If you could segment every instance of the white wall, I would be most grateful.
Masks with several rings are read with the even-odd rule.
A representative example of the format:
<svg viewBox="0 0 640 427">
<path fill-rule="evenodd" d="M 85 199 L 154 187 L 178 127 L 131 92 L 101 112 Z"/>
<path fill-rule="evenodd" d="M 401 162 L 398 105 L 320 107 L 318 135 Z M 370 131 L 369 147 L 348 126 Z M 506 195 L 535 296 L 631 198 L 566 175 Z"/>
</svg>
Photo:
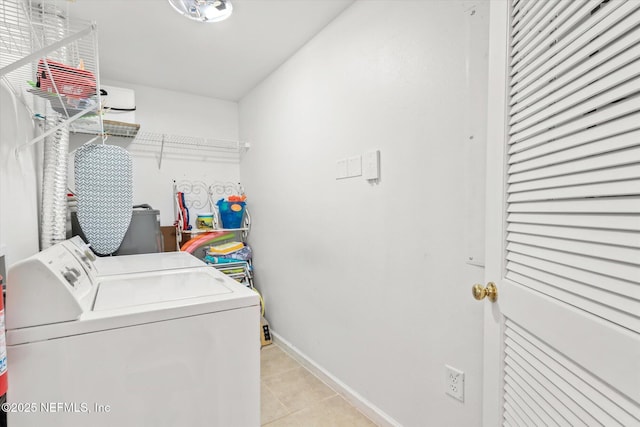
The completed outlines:
<svg viewBox="0 0 640 427">
<path fill-rule="evenodd" d="M 204 97 L 112 80 L 102 80 L 102 84 L 135 90 L 136 109 L 136 122 L 141 125 L 141 132 L 231 140 L 238 140 L 238 112 L 237 103 Z M 214 158 L 203 159 L 195 153 L 191 157 L 178 158 L 166 153 L 159 168 L 158 156 L 139 153 L 131 150 L 134 163 L 134 204 L 146 203 L 161 211 L 161 225 L 172 225 L 174 221 L 173 188 L 173 180 L 203 181 L 209 183 L 216 181 L 239 182 L 239 164 L 219 161 Z M 197 210 L 190 216 L 195 219 Z"/>
<path fill-rule="evenodd" d="M 140 124 L 143 131 L 203 137 L 227 139 L 238 139 L 238 126 L 237 103 L 233 102 L 152 87 L 132 84 L 115 80 L 103 79 L 100 84 L 134 89 L 135 93 L 136 107 L 136 121 Z"/>
<path fill-rule="evenodd" d="M 484 206 L 476 205 L 473 189 L 484 187 L 484 104 L 486 100 L 487 2 L 479 4 L 477 14 L 468 19 L 471 2 L 435 1 L 358 1 L 240 102 L 240 136 L 253 145 L 240 166 L 252 213 L 253 225 L 250 241 L 254 249 L 257 286 L 263 291 L 271 328 L 312 360 L 386 414 L 389 420 L 405 426 L 472 426 L 481 424 L 482 304 L 472 300 L 470 287 L 484 278 L 482 268 L 464 263 L 470 247 L 482 247 L 481 232 L 469 243 L 469 223 L 482 227 Z M 381 149 L 381 181 L 373 185 L 361 178 L 335 180 L 337 159 L 358 155 L 370 149 Z M 444 394 L 444 364 L 449 364 L 466 372 L 466 399 L 464 404 Z"/>
<path fill-rule="evenodd" d="M 35 151 L 34 146 L 16 151 L 17 147 L 30 141 L 34 134 L 34 125 L 26 108 L 18 101 L 14 104 L 13 94 L 0 83 L 0 258 L 4 253 L 6 267 L 39 251 L 38 224 L 38 190 Z"/>
</svg>

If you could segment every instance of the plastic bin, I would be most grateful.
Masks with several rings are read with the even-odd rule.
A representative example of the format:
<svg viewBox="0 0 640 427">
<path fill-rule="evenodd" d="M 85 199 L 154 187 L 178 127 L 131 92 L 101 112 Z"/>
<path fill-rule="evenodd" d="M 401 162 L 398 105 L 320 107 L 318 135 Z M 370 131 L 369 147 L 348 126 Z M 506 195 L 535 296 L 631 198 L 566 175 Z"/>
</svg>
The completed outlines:
<svg viewBox="0 0 640 427">
<path fill-rule="evenodd" d="M 160 229 L 159 210 L 154 210 L 148 205 L 138 205 L 133 207 L 131 222 L 128 229 L 118 250 L 112 255 L 124 255 L 150 253 L 163 252 L 164 248 L 162 231 Z M 76 212 L 71 212 L 72 235 L 79 235 L 86 242 L 88 242 L 78 222 Z"/>
<path fill-rule="evenodd" d="M 160 230 L 160 214 L 159 210 L 154 210 L 148 205 L 139 205 L 134 207 L 130 225 L 119 248 L 113 255 L 124 255 L 163 252 L 164 248 L 162 234 Z"/>
<path fill-rule="evenodd" d="M 242 226 L 245 210 L 246 202 L 230 202 L 220 199 L 217 204 L 223 228 L 228 229 L 241 228 Z"/>
</svg>

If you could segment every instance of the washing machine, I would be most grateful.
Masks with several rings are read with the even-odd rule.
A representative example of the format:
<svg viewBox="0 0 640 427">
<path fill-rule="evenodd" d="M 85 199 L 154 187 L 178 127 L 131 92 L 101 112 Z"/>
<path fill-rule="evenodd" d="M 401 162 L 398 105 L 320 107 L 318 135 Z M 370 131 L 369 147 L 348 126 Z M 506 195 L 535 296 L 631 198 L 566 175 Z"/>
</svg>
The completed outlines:
<svg viewBox="0 0 640 427">
<path fill-rule="evenodd" d="M 179 269 L 197 267 L 205 267 L 206 263 L 187 252 L 167 252 L 101 257 L 97 257 L 91 250 L 88 244 L 83 241 L 78 235 L 60 243 L 78 259 L 86 270 L 91 274 L 99 276 L 106 276 L 144 272 L 157 272 L 163 270 Z"/>
<path fill-rule="evenodd" d="M 91 259 L 79 260 L 61 243 L 10 267 L 7 288 L 6 318 L 9 388 L 7 395 L 8 422 L 11 427 L 34 426 L 124 426 L 139 427 L 258 426 L 260 394 L 259 361 L 260 340 L 256 332 L 260 317 L 258 295 L 211 267 L 192 267 L 101 276 L 88 273 L 85 264 L 92 265 Z"/>
</svg>

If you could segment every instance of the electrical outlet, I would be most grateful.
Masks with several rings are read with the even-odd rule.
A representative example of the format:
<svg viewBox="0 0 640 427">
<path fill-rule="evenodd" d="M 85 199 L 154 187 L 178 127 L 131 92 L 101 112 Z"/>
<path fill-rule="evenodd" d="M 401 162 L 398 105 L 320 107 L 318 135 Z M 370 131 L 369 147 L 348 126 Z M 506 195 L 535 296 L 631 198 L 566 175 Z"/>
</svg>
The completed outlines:
<svg viewBox="0 0 640 427">
<path fill-rule="evenodd" d="M 464 372 L 461 371 L 448 365 L 445 365 L 445 393 L 461 401 L 464 401 Z"/>
</svg>

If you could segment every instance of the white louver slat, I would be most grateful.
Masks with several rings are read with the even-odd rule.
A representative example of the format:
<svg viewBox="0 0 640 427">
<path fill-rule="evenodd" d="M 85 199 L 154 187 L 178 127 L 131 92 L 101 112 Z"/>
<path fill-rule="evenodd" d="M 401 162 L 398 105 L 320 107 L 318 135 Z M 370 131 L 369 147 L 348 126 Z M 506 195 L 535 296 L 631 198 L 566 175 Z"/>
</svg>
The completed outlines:
<svg viewBox="0 0 640 427">
<path fill-rule="evenodd" d="M 612 245 L 635 248 L 640 248 L 640 235 L 627 232 L 627 230 L 613 230 L 593 229 L 587 230 L 577 227 L 555 226 L 547 226 L 527 223 L 525 224 L 511 223 L 508 227 L 508 231 L 516 235 L 534 235 L 552 237 L 564 239 L 598 243 L 608 245 Z M 515 238 L 508 241 L 516 241 Z M 619 257 L 615 259 L 621 260 Z"/>
<path fill-rule="evenodd" d="M 640 333 L 640 1 L 611 0 L 607 1 L 529 1 L 512 10 L 511 66 L 508 174 L 507 178 L 506 279 L 544 294 L 624 328 Z M 562 390 L 568 386 L 551 372 L 546 364 L 523 353 L 523 337 L 517 334 L 508 340 L 506 357 L 508 377 L 505 404 L 512 410 L 510 423 L 517 425 L 553 425 L 541 410 L 559 425 L 618 425 L 604 414 L 582 409 L 581 397 Z M 566 408 L 569 413 L 555 413 L 528 398 L 535 391 L 522 382 L 522 375 L 530 375 L 532 380 L 540 376 L 541 369 L 546 380 L 536 380 L 534 384 L 554 396 L 545 396 Z"/>
<path fill-rule="evenodd" d="M 522 30 L 515 34 L 512 32 L 511 42 L 512 50 L 512 55 L 516 61 L 527 53 L 524 49 L 528 47 L 529 50 L 536 47 L 554 30 L 556 26 L 554 22 L 562 22 L 572 15 L 578 10 L 583 7 L 587 0 L 581 0 L 571 1 L 561 0 L 557 3 L 551 2 L 546 2 L 547 6 L 541 13 L 541 19 L 534 21 L 530 21 L 522 25 Z M 598 4 L 600 0 L 589 0 Z"/>
<path fill-rule="evenodd" d="M 515 35 L 521 32 L 528 32 L 531 26 L 533 26 L 541 20 L 544 16 L 544 9 L 552 5 L 559 0 L 551 0 L 547 2 L 538 2 L 540 1 L 529 2 L 522 12 L 522 18 L 517 21 L 513 27 L 512 32 Z"/>
<path fill-rule="evenodd" d="M 548 41 L 552 34 L 556 34 L 560 35 L 567 32 L 589 13 L 586 9 L 596 8 L 601 2 L 601 0 L 590 0 L 587 2 L 574 2 L 570 5 L 561 13 L 557 16 L 553 17 L 553 24 L 547 27 L 539 34 L 532 38 L 532 42 L 525 46 L 525 42 L 527 35 L 523 33 L 512 35 L 514 47 L 512 53 L 513 63 L 519 63 L 521 67 L 530 63 L 536 59 L 535 55 L 545 49 L 544 43 Z M 518 20 L 518 16 L 514 16 L 514 20 Z M 526 57 L 526 61 L 522 59 Z"/>
<path fill-rule="evenodd" d="M 580 0 L 572 2 L 562 0 L 557 3 L 547 1 L 545 9 L 541 11 L 541 19 L 536 22 L 530 22 L 524 25 L 522 30 L 511 38 L 512 52 L 514 57 L 517 55 L 521 56 L 525 54 L 525 49 L 531 49 L 535 47 L 539 44 L 540 40 L 544 40 L 548 33 L 554 30 L 553 22 L 565 20 L 564 16 L 570 15 L 587 1 L 585 0 Z"/>
<path fill-rule="evenodd" d="M 567 109 L 572 106 L 583 103 L 583 110 L 587 112 L 637 92 L 637 82 L 631 79 L 640 75 L 640 65 L 634 62 L 629 64 L 625 64 L 595 82 L 588 82 L 588 77 L 574 81 L 573 87 L 564 87 L 562 91 L 551 99 L 547 98 L 545 103 L 541 103 L 537 106 L 540 110 L 534 114 L 530 113 L 525 119 L 524 113 L 512 119 L 510 132 L 513 134 L 529 128 L 529 132 L 520 135 L 523 140 L 528 134 L 537 134 L 536 130 L 544 127 L 545 121 L 559 113 L 564 113 L 564 116 L 577 111 Z M 555 121 L 568 121 L 571 117 L 565 117 L 561 116 Z M 640 47 L 633 50 L 633 56 L 639 55 Z M 595 95 L 602 95 L 594 99 Z M 616 90 L 609 91 L 612 87 Z M 621 84 L 621 87 L 615 87 Z"/>
<path fill-rule="evenodd" d="M 594 127 L 589 127 L 586 129 L 554 140 L 552 139 L 536 147 L 513 154 L 509 159 L 510 167 L 517 168 L 516 164 L 529 160 L 537 160 L 545 161 L 538 158 L 547 155 L 557 155 L 561 156 L 565 154 L 567 149 L 583 145 L 589 143 L 597 144 L 604 139 L 625 139 L 624 133 L 635 130 L 640 128 L 640 124 L 635 117 L 629 116 L 613 120 L 609 122 L 601 123 Z M 609 146 L 609 142 L 605 141 L 604 145 Z M 638 145 L 632 142 L 631 146 Z"/>
<path fill-rule="evenodd" d="M 587 288 L 590 293 L 595 293 L 598 289 L 609 293 L 616 293 L 630 299 L 640 300 L 640 291 L 634 283 L 617 278 L 602 275 L 597 272 L 584 270 L 572 265 L 565 265 L 519 253 L 511 252 L 508 256 L 508 261 L 512 263 L 526 266 L 546 273 L 543 274 L 553 274 L 559 277 L 570 278 L 575 281 L 597 289 L 591 289 Z"/>
<path fill-rule="evenodd" d="M 512 252 L 525 255 L 562 265 L 566 265 L 595 273 L 603 273 L 618 279 L 628 281 L 637 285 L 637 266 L 602 259 L 598 257 L 577 254 L 573 254 L 553 249 L 547 249 L 527 244 L 510 243 L 507 245 L 508 257 Z M 528 285 L 525 281 L 524 286 Z"/>
<path fill-rule="evenodd" d="M 509 154 L 517 153 L 546 143 L 550 141 L 555 140 L 581 132 L 617 119 L 640 110 L 640 97 L 634 96 L 597 110 L 593 112 L 585 112 L 578 114 L 576 119 L 568 122 L 562 122 L 554 123 L 545 132 L 539 133 L 532 137 L 522 138 L 517 134 L 513 136 L 510 142 L 511 146 Z"/>
<path fill-rule="evenodd" d="M 505 327 L 505 387 L 507 396 L 514 391 L 521 399 L 505 396 L 505 401 L 521 402 L 543 419 L 542 423 L 533 422 L 522 425 L 602 426 L 633 426 L 640 425 L 640 409 L 616 390 L 559 352 L 512 321 L 507 320 Z M 513 411 L 517 414 L 516 404 L 505 405 L 505 419 L 510 418 Z"/>
<path fill-rule="evenodd" d="M 512 6 L 513 10 L 512 9 L 512 14 L 514 17 L 519 15 L 517 14 L 519 14 L 523 4 L 527 2 L 529 0 L 515 0 L 512 2 Z"/>
<path fill-rule="evenodd" d="M 516 95 L 517 104 L 512 105 L 512 112 L 511 123 L 520 121 L 534 113 L 542 110 L 575 91 L 597 81 L 594 72 L 604 75 L 612 72 L 637 59 L 639 48 L 636 44 L 640 35 L 636 32 L 629 32 L 609 44 L 605 51 L 598 51 L 596 55 L 590 55 L 580 64 L 560 75 L 543 87 L 534 92 L 527 92 Z"/>
<path fill-rule="evenodd" d="M 538 162 L 522 162 L 510 169 L 509 183 L 514 183 L 587 171 L 604 169 L 618 165 L 634 164 L 640 161 L 640 147 L 633 147 L 625 151 L 626 146 L 618 144 L 620 138 L 610 138 L 606 141 L 602 141 L 598 144 L 591 144 L 579 147 L 575 150 L 565 150 L 562 154 L 554 153 L 555 155 L 544 156 L 544 159 L 537 158 Z M 627 134 L 625 136 L 631 137 L 631 145 L 637 140 L 639 132 L 633 132 L 634 136 Z M 535 167 L 535 163 L 544 162 L 549 166 L 541 167 Z M 603 150 L 597 150 L 601 144 Z M 572 157 L 576 151 L 576 157 Z M 621 141 L 625 145 L 627 142 Z"/>
<path fill-rule="evenodd" d="M 552 202 L 539 202 L 511 204 L 508 208 L 508 212 L 558 212 L 581 213 L 611 213 L 615 214 L 622 213 L 629 213 L 638 214 L 638 203 L 640 203 L 640 197 L 629 197 L 627 198 L 613 198 L 604 203 L 600 200 L 585 199 L 571 200 L 568 201 L 560 200 Z"/>
<path fill-rule="evenodd" d="M 599 214 L 586 214 L 576 215 L 568 214 L 546 213 L 541 214 L 537 213 L 513 213 L 508 216 L 507 221 L 511 224 L 523 223 L 536 224 L 555 225 L 569 227 L 591 227 L 593 229 L 627 230 L 636 231 L 640 231 L 640 222 L 636 216 L 632 215 L 610 214 L 611 215 Z"/>
<path fill-rule="evenodd" d="M 640 4 L 634 1 L 625 4 L 625 0 L 613 0 L 609 2 L 600 4 L 596 14 L 590 15 L 587 9 L 583 8 L 569 19 L 583 18 L 586 14 L 588 19 L 583 19 L 577 28 L 567 25 L 565 29 L 561 27 L 551 34 L 553 39 L 535 49 L 520 61 L 512 65 L 512 95 L 522 91 L 528 87 L 534 90 L 552 77 L 570 68 L 582 59 L 588 44 L 593 44 L 592 50 L 608 41 L 611 25 L 624 21 L 622 27 L 630 29 L 633 22 L 631 14 Z M 517 102 L 517 98 L 513 98 L 512 103 Z"/>
<path fill-rule="evenodd" d="M 509 189 L 511 193 L 517 193 L 527 191 L 557 188 L 580 185 L 593 184 L 609 182 L 632 180 L 640 175 L 640 164 L 625 165 L 623 160 L 623 166 L 619 166 L 615 175 L 612 175 L 610 170 L 602 169 L 586 172 L 580 172 L 576 171 L 570 174 L 563 175 L 521 182 L 510 185 Z M 628 190 L 621 188 L 621 192 L 627 192 Z"/>
</svg>

